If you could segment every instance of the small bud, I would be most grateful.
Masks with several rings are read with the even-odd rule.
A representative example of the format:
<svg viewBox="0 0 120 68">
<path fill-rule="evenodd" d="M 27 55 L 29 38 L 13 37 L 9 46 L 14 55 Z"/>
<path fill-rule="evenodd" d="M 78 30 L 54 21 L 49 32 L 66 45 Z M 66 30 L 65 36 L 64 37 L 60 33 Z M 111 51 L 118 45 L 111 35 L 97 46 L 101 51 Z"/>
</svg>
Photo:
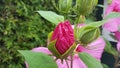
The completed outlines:
<svg viewBox="0 0 120 68">
<path fill-rule="evenodd" d="M 58 7 L 58 11 L 62 13 L 69 13 L 70 10 L 72 6 L 72 0 L 59 0 L 59 2 L 57 3 L 59 3 Z"/>
<path fill-rule="evenodd" d="M 54 30 L 52 34 L 51 40 L 49 46 L 48 44 L 48 49 L 52 52 L 55 57 L 56 55 L 57 60 L 59 57 L 61 60 L 66 59 L 69 55 L 69 54 L 73 52 L 76 47 L 74 36 L 74 34 L 71 24 L 70 25 L 69 21 L 65 21 L 63 24 L 62 22 L 58 24 L 56 28 Z"/>
<path fill-rule="evenodd" d="M 76 0 L 75 10 L 76 8 L 75 12 L 76 14 L 81 15 L 86 15 L 90 14 L 93 10 L 93 8 L 97 5 L 98 1 L 99 0 Z"/>
<path fill-rule="evenodd" d="M 88 26 L 84 26 L 86 27 L 82 27 L 79 31 L 80 32 L 78 36 L 78 40 L 81 42 L 79 43 L 85 45 L 90 43 L 95 40 L 100 36 L 100 29 L 98 27 Z"/>
</svg>

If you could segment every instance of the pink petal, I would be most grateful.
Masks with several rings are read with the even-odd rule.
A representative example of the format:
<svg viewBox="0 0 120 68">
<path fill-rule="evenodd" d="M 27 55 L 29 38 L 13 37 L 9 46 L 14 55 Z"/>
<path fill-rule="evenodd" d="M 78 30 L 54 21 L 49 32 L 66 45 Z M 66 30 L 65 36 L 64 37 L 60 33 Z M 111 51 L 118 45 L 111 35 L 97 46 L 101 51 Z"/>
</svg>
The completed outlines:
<svg viewBox="0 0 120 68">
<path fill-rule="evenodd" d="M 59 58 L 56 62 L 58 66 L 58 68 L 68 68 L 66 63 L 64 59 L 62 64 L 60 59 Z M 69 66 L 70 65 L 70 61 L 68 61 Z"/>
<path fill-rule="evenodd" d="M 117 49 L 120 53 L 120 40 L 117 44 Z"/>
<path fill-rule="evenodd" d="M 118 41 L 120 41 L 120 32 L 118 30 L 116 33 L 115 31 L 115 36 Z"/>
<path fill-rule="evenodd" d="M 105 46 L 105 43 L 103 39 L 102 38 L 98 38 L 98 39 L 87 45 L 89 46 L 85 47 L 84 47 L 80 45 L 79 44 L 78 48 L 80 52 L 85 52 L 91 55 L 97 59 L 100 60 L 101 57 Z"/>
<path fill-rule="evenodd" d="M 82 61 L 76 53 L 73 58 L 73 68 L 87 68 L 87 67 Z M 65 62 L 61 63 L 61 60 L 58 60 L 56 61 L 59 67 L 60 68 L 68 68 L 66 63 L 64 59 L 64 61 Z M 70 62 L 71 64 L 70 60 L 67 60 L 67 61 L 70 67 Z"/>
<path fill-rule="evenodd" d="M 27 62 L 25 61 L 26 68 L 29 68 L 29 66 Z"/>
<path fill-rule="evenodd" d="M 103 25 L 103 29 L 104 28 L 109 31 L 111 32 L 115 32 L 118 31 L 118 28 L 120 24 L 120 18 L 114 18 L 110 19 L 107 23 L 106 21 L 106 24 Z"/>
<path fill-rule="evenodd" d="M 73 58 L 73 68 L 88 68 L 86 66 L 81 60 L 76 53 Z M 48 48 L 43 47 L 40 47 L 32 49 L 32 51 L 37 52 L 42 52 L 47 54 L 51 54 L 51 53 L 48 49 Z M 66 64 L 65 59 L 62 64 L 60 59 L 59 58 L 56 62 L 58 66 L 58 68 L 68 68 Z M 70 67 L 70 62 L 71 61 L 67 60 L 69 65 Z M 25 68 L 28 68 L 28 66 L 27 62 L 26 65 L 27 67 Z M 54 57 L 53 56 L 53 58 L 54 58 Z"/>
<path fill-rule="evenodd" d="M 105 15 L 107 15 L 111 12 L 120 12 L 120 0 L 112 0 L 112 3 L 107 6 L 105 13 Z"/>
<path fill-rule="evenodd" d="M 76 53 L 74 56 L 73 64 L 73 68 L 87 68 L 87 67 L 79 57 Z"/>
<path fill-rule="evenodd" d="M 32 51 L 35 52 L 41 52 L 47 54 L 51 54 L 51 52 L 47 49 L 49 48 L 43 47 L 36 47 L 38 48 L 33 48 Z"/>
</svg>

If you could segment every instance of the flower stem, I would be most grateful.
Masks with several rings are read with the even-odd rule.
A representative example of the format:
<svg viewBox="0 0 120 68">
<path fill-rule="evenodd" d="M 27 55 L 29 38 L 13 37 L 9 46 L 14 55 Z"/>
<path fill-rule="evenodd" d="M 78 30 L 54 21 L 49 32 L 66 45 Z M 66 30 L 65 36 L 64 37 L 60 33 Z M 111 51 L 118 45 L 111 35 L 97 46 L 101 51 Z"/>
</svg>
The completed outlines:
<svg viewBox="0 0 120 68">
<path fill-rule="evenodd" d="M 73 68 L 73 55 L 69 56 L 71 57 L 71 66 L 69 67 Z"/>
<path fill-rule="evenodd" d="M 65 60 L 67 67 L 69 68 L 69 65 L 67 60 Z"/>
</svg>

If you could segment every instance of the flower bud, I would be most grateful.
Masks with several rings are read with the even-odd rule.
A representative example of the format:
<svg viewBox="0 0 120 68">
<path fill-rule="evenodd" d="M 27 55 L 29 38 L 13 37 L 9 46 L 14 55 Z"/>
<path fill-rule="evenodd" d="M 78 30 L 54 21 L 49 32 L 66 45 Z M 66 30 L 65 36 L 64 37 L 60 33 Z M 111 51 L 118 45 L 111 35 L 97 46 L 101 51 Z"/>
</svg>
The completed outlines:
<svg viewBox="0 0 120 68">
<path fill-rule="evenodd" d="M 84 26 L 86 27 L 82 27 L 79 31 L 80 32 L 78 36 L 78 40 L 81 42 L 79 43 L 85 45 L 90 43 L 95 40 L 100 36 L 100 31 L 98 27 L 88 26 Z"/>
<path fill-rule="evenodd" d="M 68 22 L 70 21 L 65 21 L 63 24 L 62 22 L 58 24 L 56 28 L 54 30 L 52 34 L 51 40 L 49 46 L 48 44 L 48 48 L 53 54 L 54 55 L 55 55 L 58 60 L 58 58 L 62 59 L 66 59 L 70 53 L 74 52 L 73 51 L 76 47 L 74 37 L 74 33 L 70 23 Z"/>
<path fill-rule="evenodd" d="M 59 0 L 58 3 L 59 3 L 57 7 L 59 12 L 64 13 L 69 13 L 70 10 L 72 6 L 72 0 Z"/>
<path fill-rule="evenodd" d="M 86 15 L 90 14 L 95 6 L 97 5 L 98 1 L 99 0 L 76 0 L 75 10 L 76 8 L 75 12 L 76 14 L 81 15 Z"/>
</svg>

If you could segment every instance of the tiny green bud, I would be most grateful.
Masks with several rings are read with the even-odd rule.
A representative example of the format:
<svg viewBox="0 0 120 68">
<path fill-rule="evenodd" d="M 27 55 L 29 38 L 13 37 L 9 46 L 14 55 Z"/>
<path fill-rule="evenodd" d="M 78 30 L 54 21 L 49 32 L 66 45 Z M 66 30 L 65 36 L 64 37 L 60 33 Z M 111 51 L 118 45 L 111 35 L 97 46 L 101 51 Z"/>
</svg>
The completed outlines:
<svg viewBox="0 0 120 68">
<path fill-rule="evenodd" d="M 82 27 L 80 30 L 80 32 L 78 38 L 81 44 L 85 45 L 90 43 L 95 40 L 100 36 L 100 29 L 97 27 L 89 26 L 85 26 L 86 27 Z"/>
<path fill-rule="evenodd" d="M 72 0 L 59 0 L 58 11 L 62 13 L 69 13 L 70 10 L 72 6 Z"/>
<path fill-rule="evenodd" d="M 99 0 L 76 0 L 75 11 L 76 14 L 81 15 L 86 15 L 90 14 L 95 6 L 97 5 L 98 1 Z"/>
</svg>

